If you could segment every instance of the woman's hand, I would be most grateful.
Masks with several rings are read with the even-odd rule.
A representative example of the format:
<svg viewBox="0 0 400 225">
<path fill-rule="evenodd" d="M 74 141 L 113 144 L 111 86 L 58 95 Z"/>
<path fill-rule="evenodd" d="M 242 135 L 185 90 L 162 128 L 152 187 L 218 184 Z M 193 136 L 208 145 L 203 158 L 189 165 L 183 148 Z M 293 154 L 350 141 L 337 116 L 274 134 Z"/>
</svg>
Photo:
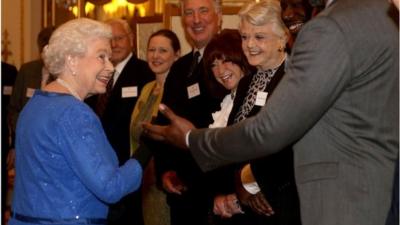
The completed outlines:
<svg viewBox="0 0 400 225">
<path fill-rule="evenodd" d="M 167 192 L 176 194 L 181 195 L 183 191 L 187 190 L 187 188 L 181 180 L 180 180 L 175 171 L 168 171 L 164 173 L 162 177 L 162 183 L 163 187 Z"/>
<path fill-rule="evenodd" d="M 219 215 L 223 218 L 229 218 L 236 214 L 240 213 L 244 213 L 241 208 L 238 200 L 236 196 L 236 194 L 231 194 L 227 195 L 219 195 L 214 198 L 214 206 L 213 210 L 214 214 Z"/>
</svg>

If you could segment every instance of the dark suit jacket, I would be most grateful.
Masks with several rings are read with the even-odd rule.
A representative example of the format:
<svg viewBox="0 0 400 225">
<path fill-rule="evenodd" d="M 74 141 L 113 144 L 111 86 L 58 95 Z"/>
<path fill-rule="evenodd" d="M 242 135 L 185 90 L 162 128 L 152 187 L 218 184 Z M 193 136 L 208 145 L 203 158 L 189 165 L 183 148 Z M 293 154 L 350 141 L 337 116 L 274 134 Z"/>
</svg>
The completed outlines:
<svg viewBox="0 0 400 225">
<path fill-rule="evenodd" d="M 379 0 L 338 0 L 304 26 L 297 37 L 284 77 L 265 107 L 255 117 L 224 129 L 202 130 L 193 130 L 189 136 L 191 152 L 203 169 L 208 170 L 227 163 L 254 158 L 274 153 L 297 140 L 293 147 L 296 183 L 299 193 L 303 225 L 329 225 L 333 224 L 372 225 L 384 224 L 390 204 L 395 162 L 399 149 L 398 117 L 399 113 L 399 41 L 398 27 L 388 15 L 389 2 Z"/>
<path fill-rule="evenodd" d="M 190 53 L 177 60 L 171 69 L 164 86 L 164 93 L 162 102 L 170 107 L 175 113 L 188 119 L 197 127 L 206 127 L 213 121 L 211 113 L 218 110 L 221 99 L 216 98 L 210 94 L 206 86 L 204 78 L 204 69 L 201 62 L 197 67 L 193 74 L 188 78 L 188 74 L 194 53 Z M 171 213 L 175 212 L 176 207 L 180 208 L 185 207 L 190 207 L 194 209 L 187 213 L 179 213 L 184 215 L 176 215 L 172 214 L 173 217 L 177 216 L 186 221 L 190 220 L 194 224 L 200 224 L 202 219 L 206 219 L 208 209 L 212 201 L 211 195 L 208 187 L 210 183 L 206 174 L 201 171 L 190 154 L 174 147 L 162 143 L 158 143 L 151 148 L 155 150 L 155 165 L 159 182 L 164 172 L 172 170 L 177 172 L 178 176 L 185 184 L 188 188 L 181 197 L 175 194 L 168 194 L 168 202 L 171 207 Z M 200 95 L 193 97 L 189 99 L 187 89 L 189 85 L 199 84 Z M 163 124 L 170 122 L 159 113 L 156 123 Z M 176 199 L 178 198 L 190 205 L 183 205 L 180 203 L 175 204 L 174 202 L 181 202 Z"/>
<path fill-rule="evenodd" d="M 3 62 L 2 61 L 1 68 L 1 89 L 2 97 L 1 102 L 2 112 L 1 110 L 2 120 L 2 153 L 7 153 L 10 146 L 9 145 L 9 138 L 10 132 L 7 125 L 8 125 L 7 108 L 9 104 L 10 98 L 11 93 L 6 92 L 12 89 L 14 85 L 17 75 L 17 71 L 16 67 L 7 63 Z M 7 154 L 2 155 L 7 157 Z"/>
<path fill-rule="evenodd" d="M 121 72 L 112 90 L 102 117 L 100 118 L 109 142 L 116 152 L 121 166 L 123 164 L 129 159 L 130 151 L 130 146 L 129 129 L 133 110 L 137 100 L 144 85 L 155 78 L 153 73 L 148 66 L 147 62 L 137 58 L 134 54 L 132 56 Z M 137 96 L 133 97 L 122 97 L 122 89 L 128 87 L 137 87 Z M 98 97 L 97 95 L 86 101 L 94 108 Z"/>
<path fill-rule="evenodd" d="M 2 211 L 1 212 L 3 216 L 6 209 L 7 191 L 8 190 L 7 181 L 7 157 L 10 146 L 9 138 L 10 132 L 8 125 L 7 111 L 7 107 L 9 103 L 10 95 L 9 91 L 13 86 L 15 82 L 17 74 L 17 70 L 15 66 L 9 64 L 2 61 L 1 68 L 1 91 L 2 95 L 1 100 L 1 119 L 2 123 L 1 134 L 1 177 L 2 175 L 1 184 L 1 195 L 3 196 L 1 202 Z"/>
<path fill-rule="evenodd" d="M 193 57 L 193 53 L 189 53 L 178 60 L 171 69 L 164 86 L 164 93 L 162 103 L 167 105 L 177 114 L 191 121 L 195 126 L 200 128 L 207 127 L 213 121 L 211 113 L 216 111 L 219 107 L 219 100 L 210 95 L 204 80 L 204 69 L 201 61 L 192 76 L 188 77 L 188 73 Z M 161 144 L 163 150 L 156 155 L 156 164 L 161 173 L 169 170 L 173 170 L 177 171 L 180 178 L 184 180 L 189 186 L 193 184 L 201 184 L 203 180 L 199 179 L 203 174 L 189 153 L 184 153 L 180 150 L 172 146 Z M 189 99 L 187 89 L 187 87 L 196 83 L 199 85 L 200 91 L 200 95 Z M 159 114 L 159 117 L 156 122 L 162 124 L 167 124 L 169 121 Z M 164 150 L 167 147 L 170 151 Z"/>
<path fill-rule="evenodd" d="M 15 138 L 15 132 L 16 124 L 19 114 L 27 102 L 31 98 L 27 94 L 28 89 L 39 89 L 41 84 L 42 76 L 42 68 L 44 64 L 42 60 L 39 59 L 22 64 L 19 70 L 12 92 L 10 99 L 10 103 L 8 108 L 9 114 L 9 118 L 11 126 L 12 138 L 12 146 Z"/>
</svg>

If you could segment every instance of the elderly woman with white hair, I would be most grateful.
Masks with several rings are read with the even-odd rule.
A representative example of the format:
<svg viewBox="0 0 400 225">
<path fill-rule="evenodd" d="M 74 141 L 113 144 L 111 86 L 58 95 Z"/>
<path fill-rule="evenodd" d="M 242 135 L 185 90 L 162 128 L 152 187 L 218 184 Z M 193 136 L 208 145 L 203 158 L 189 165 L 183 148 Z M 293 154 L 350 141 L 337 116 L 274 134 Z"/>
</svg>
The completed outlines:
<svg viewBox="0 0 400 225">
<path fill-rule="evenodd" d="M 12 207 L 11 225 L 28 224 L 105 224 L 108 210 L 107 203 L 115 202 L 125 195 L 137 189 L 140 184 L 143 169 L 135 159 L 130 159 L 123 165 L 119 167 L 117 157 L 105 135 L 100 122 L 95 113 L 82 100 L 91 95 L 105 92 L 107 84 L 113 74 L 114 68 L 109 60 L 111 53 L 110 41 L 112 36 L 111 29 L 108 25 L 89 19 L 76 19 L 68 22 L 59 27 L 53 34 L 48 45 L 44 50 L 42 56 L 49 72 L 57 78 L 41 90 L 37 90 L 20 115 L 17 125 L 16 138 L 16 171 L 15 186 Z"/>
</svg>

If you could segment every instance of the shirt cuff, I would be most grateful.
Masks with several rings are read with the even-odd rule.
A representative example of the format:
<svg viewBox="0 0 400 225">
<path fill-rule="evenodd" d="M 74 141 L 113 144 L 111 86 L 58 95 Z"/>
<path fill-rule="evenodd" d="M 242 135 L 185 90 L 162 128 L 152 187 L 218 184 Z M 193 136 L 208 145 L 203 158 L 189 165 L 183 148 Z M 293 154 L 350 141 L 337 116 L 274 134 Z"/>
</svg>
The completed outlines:
<svg viewBox="0 0 400 225">
<path fill-rule="evenodd" d="M 259 191 L 260 193 L 260 188 L 255 179 L 253 174 L 252 173 L 251 169 L 250 164 L 246 164 L 241 171 L 241 181 L 244 188 L 247 191 L 251 194 L 257 194 Z"/>
<path fill-rule="evenodd" d="M 189 130 L 185 135 L 185 142 L 187 147 L 189 148 L 189 136 L 191 132 L 191 130 Z"/>
</svg>

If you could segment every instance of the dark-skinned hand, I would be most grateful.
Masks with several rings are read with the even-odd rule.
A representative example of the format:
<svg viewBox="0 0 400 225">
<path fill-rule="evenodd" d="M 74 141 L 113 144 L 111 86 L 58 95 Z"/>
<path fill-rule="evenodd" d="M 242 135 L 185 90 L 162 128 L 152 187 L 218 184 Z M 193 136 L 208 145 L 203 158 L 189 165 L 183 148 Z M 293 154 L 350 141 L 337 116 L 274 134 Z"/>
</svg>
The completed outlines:
<svg viewBox="0 0 400 225">
<path fill-rule="evenodd" d="M 273 208 L 270 205 L 260 190 L 258 193 L 254 194 L 249 193 L 243 186 L 240 175 L 241 171 L 239 170 L 235 175 L 235 188 L 237 197 L 242 205 L 248 206 L 249 207 L 255 212 L 261 215 L 270 216 L 274 214 Z"/>
<path fill-rule="evenodd" d="M 164 104 L 160 104 L 159 109 L 164 116 L 170 120 L 170 124 L 165 126 L 158 125 L 154 125 L 150 123 L 143 123 L 142 125 L 144 129 L 143 134 L 155 140 L 162 141 L 180 148 L 183 149 L 189 149 L 186 145 L 185 138 L 186 134 L 191 130 L 195 129 L 195 126 L 189 121 L 182 117 L 178 116 L 170 109 Z"/>
</svg>

